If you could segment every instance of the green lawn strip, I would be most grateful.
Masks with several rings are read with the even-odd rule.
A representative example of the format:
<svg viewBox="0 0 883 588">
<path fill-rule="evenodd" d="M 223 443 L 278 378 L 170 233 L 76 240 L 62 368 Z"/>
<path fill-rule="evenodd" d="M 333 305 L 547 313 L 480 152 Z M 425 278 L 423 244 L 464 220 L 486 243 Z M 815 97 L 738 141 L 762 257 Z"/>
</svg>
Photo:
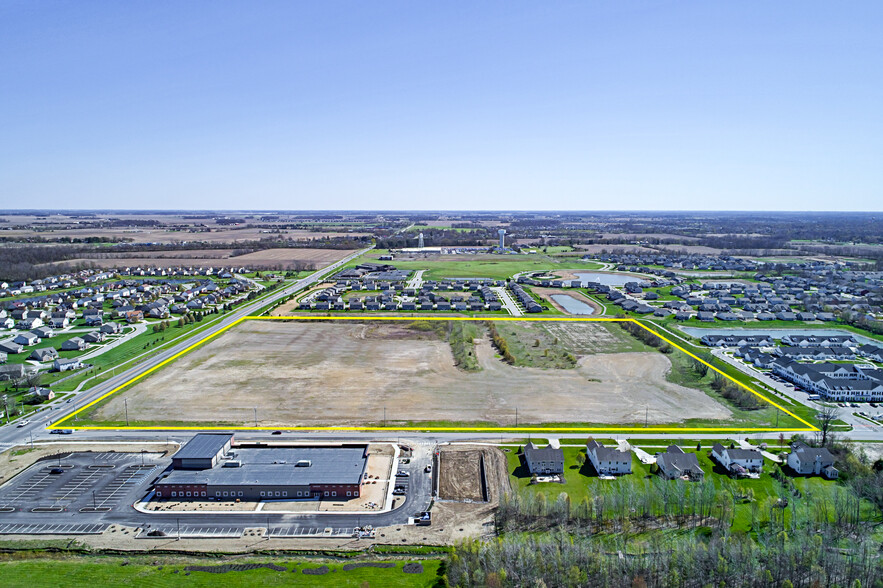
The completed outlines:
<svg viewBox="0 0 883 588">
<path fill-rule="evenodd" d="M 506 454 L 511 486 L 517 491 L 542 494 L 549 503 L 555 501 L 562 492 L 568 493 L 572 504 L 624 485 L 640 483 L 645 479 L 655 475 L 650 473 L 651 467 L 643 464 L 632 453 L 632 474 L 618 477 L 614 480 L 601 480 L 589 462 L 580 465 L 578 457 L 586 455 L 584 447 L 562 447 L 565 461 L 564 474 L 565 484 L 553 483 L 530 484 L 531 476 L 514 448 Z M 767 508 L 759 508 L 757 512 L 757 522 L 769 521 L 769 505 L 780 497 L 787 495 L 782 485 L 767 473 L 762 473 L 759 479 L 731 479 L 719 465 L 712 461 L 708 454 L 712 445 L 706 441 L 700 450 L 696 451 L 696 443 L 683 442 L 677 443 L 662 441 L 657 448 L 650 446 L 644 447 L 649 454 L 664 451 L 667 445 L 678 444 L 687 452 L 696 454 L 707 481 L 714 482 L 718 492 L 725 492 L 734 498 L 734 506 L 732 530 L 749 531 L 751 526 L 753 503 Z M 795 484 L 802 483 L 818 487 L 836 484 L 819 478 L 794 478 Z M 768 470 L 774 464 L 765 459 L 764 469 Z M 645 440 L 638 440 L 637 445 L 641 448 Z M 728 488 L 737 488 L 734 496 Z"/>
<path fill-rule="evenodd" d="M 224 584 L 246 587 L 279 586 L 323 586 L 360 587 L 365 585 L 391 587 L 414 587 L 431 586 L 436 580 L 440 560 L 419 560 L 424 572 L 417 574 L 403 573 L 402 566 L 408 562 L 396 561 L 393 568 L 360 567 L 346 571 L 342 567 L 356 562 L 341 563 L 336 561 L 275 558 L 237 558 L 226 565 L 267 564 L 284 567 L 285 571 L 263 568 L 215 573 L 204 571 L 187 571 L 188 566 L 218 568 L 226 563 L 216 559 L 200 558 L 170 558 L 157 555 L 120 557 L 91 556 L 43 556 L 25 559 L 7 559 L 2 563 L 4 584 L 10 586 L 54 587 L 59 586 L 201 586 L 212 587 Z M 304 574 L 303 569 L 316 569 L 326 565 L 328 572 L 320 575 Z"/>
</svg>

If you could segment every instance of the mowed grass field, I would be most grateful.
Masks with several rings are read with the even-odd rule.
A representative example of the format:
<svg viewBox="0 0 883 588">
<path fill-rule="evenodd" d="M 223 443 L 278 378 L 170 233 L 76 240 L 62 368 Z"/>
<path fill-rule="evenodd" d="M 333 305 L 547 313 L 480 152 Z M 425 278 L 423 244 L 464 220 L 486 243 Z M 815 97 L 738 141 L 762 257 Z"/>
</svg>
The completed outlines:
<svg viewBox="0 0 883 588">
<path fill-rule="evenodd" d="M 287 586 L 322 587 L 330 585 L 341 587 L 359 587 L 368 586 L 402 588 L 431 586 L 436 580 L 440 560 L 420 560 L 422 573 L 405 573 L 402 567 L 409 562 L 395 561 L 392 567 L 358 567 L 354 569 L 344 569 L 345 563 L 303 560 L 238 558 L 225 565 L 216 559 L 174 558 L 159 556 L 108 557 L 102 556 L 56 556 L 21 559 L 0 559 L 4 585 L 12 587 L 27 586 L 35 588 L 114 586 L 176 586 L 211 587 L 222 585 L 242 587 Z M 236 570 L 226 570 L 224 566 L 246 566 L 268 564 L 284 569 L 264 568 Z M 196 571 L 193 566 L 206 569 L 211 571 Z M 314 573 L 324 567 L 324 573 Z"/>
<path fill-rule="evenodd" d="M 504 280 L 518 273 L 524 272 L 558 270 L 573 268 L 577 271 L 598 269 L 603 266 L 594 262 L 577 262 L 573 260 L 558 260 L 547 255 L 538 254 L 522 255 L 495 255 L 491 254 L 457 255 L 398 256 L 392 261 L 379 262 L 379 257 L 387 252 L 382 250 L 375 250 L 361 257 L 354 265 L 366 261 L 388 263 L 401 270 L 427 270 L 423 275 L 423 280 L 439 280 L 449 278 L 464 278 L 483 277 L 498 280 Z"/>
<path fill-rule="evenodd" d="M 255 408 L 259 426 L 343 426 L 436 423 L 514 426 L 518 409 L 518 424 L 589 423 L 642 424 L 649 409 L 651 423 L 676 423 L 689 419 L 728 419 L 732 413 L 727 407 L 702 392 L 666 380 L 671 361 L 662 353 L 642 351 L 607 324 L 584 322 L 547 324 L 553 331 L 541 337 L 551 345 L 555 340 L 577 360 L 561 369 L 527 359 L 523 366 L 507 364 L 492 344 L 486 327 L 479 322 L 465 345 L 454 348 L 462 356 L 456 361 L 450 343 L 435 330 L 418 329 L 407 321 L 252 321 L 243 323 L 102 403 L 88 418 L 92 421 L 108 424 L 124 421 L 124 399 L 128 399 L 129 416 L 133 424 L 214 423 L 253 425 Z M 521 339 L 530 349 L 541 323 L 534 323 L 509 337 Z"/>
</svg>

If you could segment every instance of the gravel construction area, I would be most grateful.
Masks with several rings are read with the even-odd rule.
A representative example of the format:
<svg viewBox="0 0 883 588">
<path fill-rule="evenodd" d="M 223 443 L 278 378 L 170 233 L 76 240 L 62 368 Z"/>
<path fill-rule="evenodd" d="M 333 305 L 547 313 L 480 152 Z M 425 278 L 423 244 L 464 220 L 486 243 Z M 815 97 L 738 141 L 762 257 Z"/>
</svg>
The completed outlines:
<svg viewBox="0 0 883 588">
<path fill-rule="evenodd" d="M 675 423 L 689 418 L 726 419 L 731 411 L 702 392 L 667 382 L 664 375 L 672 368 L 669 359 L 659 352 L 597 353 L 581 357 L 575 369 L 547 369 L 512 366 L 501 361 L 488 338 L 478 340 L 475 351 L 481 371 L 467 373 L 455 367 L 449 344 L 430 333 L 412 331 L 406 323 L 372 322 L 363 323 L 246 321 L 114 397 L 92 414 L 93 420 L 124 421 L 124 397 L 128 399 L 129 418 L 141 422 L 253 423 L 255 407 L 259 426 L 337 426 L 384 423 L 384 410 L 387 424 L 427 421 L 480 422 L 514 425 L 517 406 L 520 423 L 643 423 L 648 408 L 650 423 Z"/>
</svg>

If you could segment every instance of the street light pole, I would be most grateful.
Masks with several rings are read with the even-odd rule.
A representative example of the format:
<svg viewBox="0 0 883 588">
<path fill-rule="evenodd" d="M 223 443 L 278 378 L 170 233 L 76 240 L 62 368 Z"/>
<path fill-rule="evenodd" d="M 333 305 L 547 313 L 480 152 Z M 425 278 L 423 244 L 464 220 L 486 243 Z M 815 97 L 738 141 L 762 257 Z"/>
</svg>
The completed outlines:
<svg viewBox="0 0 883 588">
<path fill-rule="evenodd" d="M 253 407 L 254 415 L 254 426 L 257 427 L 257 411 L 256 407 Z"/>
<path fill-rule="evenodd" d="M 128 409 L 127 404 L 127 399 L 124 399 L 125 414 L 126 424 L 127 428 L 129 425 Z"/>
</svg>

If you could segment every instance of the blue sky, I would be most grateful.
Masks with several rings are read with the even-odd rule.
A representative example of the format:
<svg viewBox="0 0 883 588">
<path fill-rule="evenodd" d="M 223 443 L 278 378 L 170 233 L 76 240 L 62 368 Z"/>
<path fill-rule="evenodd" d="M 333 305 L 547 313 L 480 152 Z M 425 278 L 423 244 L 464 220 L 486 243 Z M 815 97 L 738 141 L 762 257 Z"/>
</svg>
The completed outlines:
<svg viewBox="0 0 883 588">
<path fill-rule="evenodd" d="M 629 2 L 332 2 L 48 2 L 7 0 L 0 4 L 0 208 L 348 209 L 619 210 L 883 210 L 883 2 Z"/>
</svg>

